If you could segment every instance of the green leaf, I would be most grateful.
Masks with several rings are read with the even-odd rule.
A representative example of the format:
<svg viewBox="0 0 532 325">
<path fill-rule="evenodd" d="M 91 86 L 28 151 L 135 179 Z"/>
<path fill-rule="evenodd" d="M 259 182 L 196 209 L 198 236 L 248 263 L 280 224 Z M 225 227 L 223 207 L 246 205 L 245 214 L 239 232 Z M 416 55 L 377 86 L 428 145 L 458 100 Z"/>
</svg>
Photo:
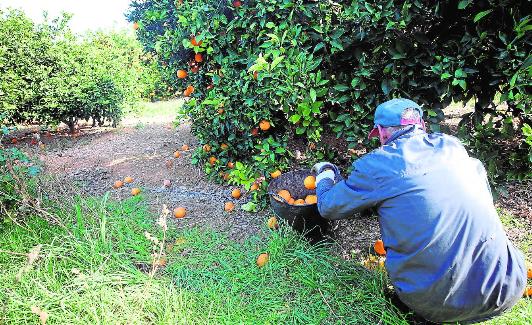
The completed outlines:
<svg viewBox="0 0 532 325">
<path fill-rule="evenodd" d="M 280 57 L 276 57 L 273 61 L 271 65 L 271 70 L 275 69 L 276 66 L 279 65 L 284 58 L 286 56 L 278 56 Z"/>
<path fill-rule="evenodd" d="M 298 114 L 295 114 L 293 115 L 289 118 L 290 122 L 294 123 L 294 124 L 298 122 L 301 118 L 302 117 Z"/>
<path fill-rule="evenodd" d="M 447 79 L 453 76 L 447 72 L 446 72 L 442 74 L 441 73 L 441 78 L 442 80 Z"/>
<path fill-rule="evenodd" d="M 343 84 L 338 84 L 333 87 L 336 90 L 341 92 L 349 90 L 349 87 Z"/>
<path fill-rule="evenodd" d="M 296 129 L 296 134 L 299 135 L 304 134 L 306 129 L 305 127 L 299 127 L 297 128 Z"/>
<path fill-rule="evenodd" d="M 313 88 L 311 88 L 310 91 L 310 96 L 313 102 L 317 101 L 316 100 L 316 90 Z"/>
<path fill-rule="evenodd" d="M 477 13 L 479 14 L 476 14 L 473 20 L 475 23 L 482 19 L 484 17 L 491 13 L 493 10 L 494 9 L 490 9 Z"/>
<path fill-rule="evenodd" d="M 458 9 L 460 9 L 461 10 L 466 8 L 472 1 L 473 0 L 461 0 L 458 5 Z"/>
<path fill-rule="evenodd" d="M 266 27 L 270 29 L 275 27 L 275 24 L 272 22 L 268 22 L 266 25 Z"/>
</svg>

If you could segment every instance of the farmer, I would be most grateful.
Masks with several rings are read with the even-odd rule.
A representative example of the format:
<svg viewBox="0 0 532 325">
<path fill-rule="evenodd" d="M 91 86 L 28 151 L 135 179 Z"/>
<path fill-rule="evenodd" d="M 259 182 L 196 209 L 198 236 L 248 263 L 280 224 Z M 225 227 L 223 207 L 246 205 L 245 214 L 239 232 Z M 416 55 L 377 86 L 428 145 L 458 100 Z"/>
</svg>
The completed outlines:
<svg viewBox="0 0 532 325">
<path fill-rule="evenodd" d="M 432 322 L 476 322 L 497 316 L 514 305 L 524 293 L 527 279 L 524 257 L 507 238 L 494 206 L 485 170 L 478 160 L 470 157 L 458 139 L 441 133 L 427 134 L 423 120 L 423 112 L 419 105 L 409 99 L 394 99 L 378 105 L 374 119 L 375 126 L 368 137 L 379 137 L 382 146 L 354 162 L 352 174 L 344 180 L 336 166 L 326 162 L 316 164 L 313 168 L 317 175 L 318 210 L 323 217 L 333 220 L 346 218 L 366 208 L 377 208 L 382 236 L 387 251 L 386 268 L 399 298 L 417 314 Z"/>
</svg>

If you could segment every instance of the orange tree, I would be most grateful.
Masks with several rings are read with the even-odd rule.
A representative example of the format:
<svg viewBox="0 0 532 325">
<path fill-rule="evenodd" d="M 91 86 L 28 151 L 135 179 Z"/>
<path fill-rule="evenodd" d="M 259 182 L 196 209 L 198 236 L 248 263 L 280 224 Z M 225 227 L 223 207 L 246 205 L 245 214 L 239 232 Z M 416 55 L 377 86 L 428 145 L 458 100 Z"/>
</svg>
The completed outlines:
<svg viewBox="0 0 532 325">
<path fill-rule="evenodd" d="M 183 111 L 192 123 L 192 130 L 202 144 L 209 145 L 196 152 L 195 161 L 204 162 L 208 173 L 225 178 L 228 171 L 227 162 L 242 161 L 231 173 L 234 181 L 248 185 L 260 174 L 253 170 L 270 171 L 296 163 L 310 163 L 318 159 L 330 159 L 347 163 L 346 148 L 368 147 L 366 137 L 374 108 L 381 102 L 394 97 L 408 97 L 424 105 L 427 112 L 426 120 L 433 131 L 439 131 L 444 116 L 443 109 L 452 102 L 474 102 L 474 112 L 464 117 L 461 127 L 465 139 L 474 153 L 485 158 L 511 150 L 510 160 L 486 159 L 492 176 L 530 177 L 531 151 L 522 133 L 530 123 L 530 100 L 526 90 L 530 83 L 530 17 L 526 8 L 527 1 L 440 1 L 435 4 L 418 1 L 304 1 L 300 0 L 234 1 L 207 1 L 133 0 L 128 17 L 137 30 L 137 35 L 147 51 L 157 58 L 165 79 L 190 98 Z M 486 139 L 515 138 L 512 148 L 498 147 L 496 141 L 487 145 Z"/>
</svg>

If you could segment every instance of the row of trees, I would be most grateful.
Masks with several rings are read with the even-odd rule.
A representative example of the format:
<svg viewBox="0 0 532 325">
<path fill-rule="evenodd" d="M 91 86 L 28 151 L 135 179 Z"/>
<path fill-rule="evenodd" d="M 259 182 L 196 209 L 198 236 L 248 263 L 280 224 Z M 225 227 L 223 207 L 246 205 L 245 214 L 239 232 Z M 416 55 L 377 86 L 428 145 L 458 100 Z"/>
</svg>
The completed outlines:
<svg viewBox="0 0 532 325">
<path fill-rule="evenodd" d="M 142 48 L 134 36 L 124 32 L 92 33 L 80 37 L 73 34 L 68 27 L 69 15 L 40 24 L 36 24 L 18 10 L 0 11 L 0 116 L 10 123 L 36 123 L 48 125 L 56 125 L 64 121 L 73 132 L 78 120 L 86 120 L 101 125 L 108 122 L 114 126 L 120 120 L 123 109 L 139 100 L 140 96 L 153 93 L 158 74 L 150 67 L 151 61 L 143 55 Z"/>
<path fill-rule="evenodd" d="M 157 59 L 165 80 L 191 97 L 184 110 L 192 122 L 195 135 L 212 149 L 196 153 L 196 159 L 204 162 L 208 172 L 224 177 L 229 161 L 242 161 L 253 170 L 281 168 L 293 163 L 296 156 L 341 161 L 346 150 L 335 137 L 345 140 L 349 148 L 368 147 L 366 136 L 371 126 L 372 112 L 379 103 L 394 97 L 408 97 L 424 105 L 432 130 L 437 132 L 444 117 L 444 108 L 453 102 L 474 104 L 474 112 L 463 117 L 461 125 L 462 136 L 472 151 L 486 162 L 494 179 L 503 175 L 514 178 L 531 176 L 532 144 L 527 126 L 531 125 L 530 97 L 528 93 L 531 79 L 530 35 L 531 21 L 526 1 L 464 0 L 444 0 L 435 2 L 387 0 L 313 1 L 294 0 L 243 1 L 211 0 L 180 1 L 166 0 L 133 0 L 128 18 L 138 26 L 137 35 L 147 51 Z M 265 119 L 272 127 L 261 131 L 258 124 Z"/>
</svg>

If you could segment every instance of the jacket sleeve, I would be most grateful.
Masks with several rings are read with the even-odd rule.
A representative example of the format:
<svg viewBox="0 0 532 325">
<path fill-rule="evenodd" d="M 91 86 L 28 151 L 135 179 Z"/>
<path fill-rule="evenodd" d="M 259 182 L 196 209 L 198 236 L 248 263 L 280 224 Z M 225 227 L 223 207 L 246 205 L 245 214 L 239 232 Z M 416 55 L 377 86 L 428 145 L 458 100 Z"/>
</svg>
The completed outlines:
<svg viewBox="0 0 532 325">
<path fill-rule="evenodd" d="M 317 185 L 318 209 L 322 217 L 332 220 L 347 218 L 358 212 L 377 205 L 381 201 L 377 189 L 378 185 L 375 179 L 371 175 L 370 171 L 362 162 L 355 162 L 353 171 L 346 180 L 342 180 L 336 183 L 329 179 L 324 179 Z"/>
</svg>

